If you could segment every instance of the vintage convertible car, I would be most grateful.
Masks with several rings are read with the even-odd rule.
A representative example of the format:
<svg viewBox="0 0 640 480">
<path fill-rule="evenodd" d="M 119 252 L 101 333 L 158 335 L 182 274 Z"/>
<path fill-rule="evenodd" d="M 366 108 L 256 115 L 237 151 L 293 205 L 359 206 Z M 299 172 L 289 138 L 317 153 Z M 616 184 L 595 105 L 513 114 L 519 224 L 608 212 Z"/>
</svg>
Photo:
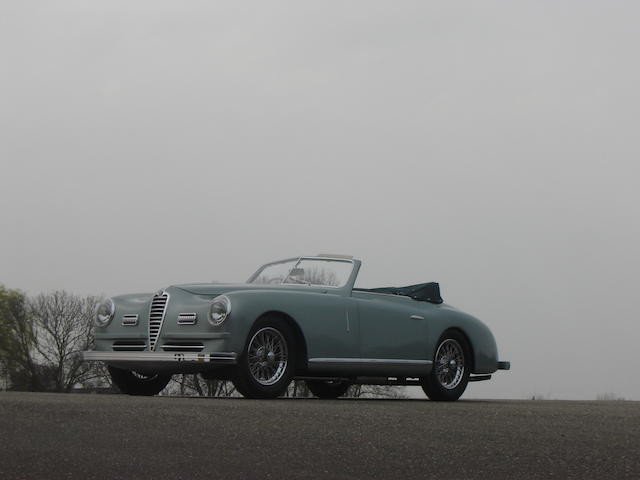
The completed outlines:
<svg viewBox="0 0 640 480">
<path fill-rule="evenodd" d="M 487 380 L 499 369 L 509 370 L 510 363 L 498 361 L 496 343 L 490 330 L 479 320 L 442 302 L 437 282 L 398 288 L 390 287 L 369 289 L 353 288 L 362 262 L 349 256 L 319 255 L 292 258 L 263 265 L 243 284 L 191 284 L 171 286 L 154 294 L 123 295 L 107 300 L 96 311 L 95 350 L 81 353 L 84 361 L 105 361 L 115 385 L 124 393 L 135 395 L 154 395 L 161 391 L 175 373 L 200 373 L 205 377 L 231 380 L 242 395 L 251 398 L 272 398 L 282 395 L 293 378 L 305 380 L 311 392 L 322 399 L 342 396 L 351 384 L 420 385 L 431 400 L 457 401 L 471 381 Z"/>
</svg>

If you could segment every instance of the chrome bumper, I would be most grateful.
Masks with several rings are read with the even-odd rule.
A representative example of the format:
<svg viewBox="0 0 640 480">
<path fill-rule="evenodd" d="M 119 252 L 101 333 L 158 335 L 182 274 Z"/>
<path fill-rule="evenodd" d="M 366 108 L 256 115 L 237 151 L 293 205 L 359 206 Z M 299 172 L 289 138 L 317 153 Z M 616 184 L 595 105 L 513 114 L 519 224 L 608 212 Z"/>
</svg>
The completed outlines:
<svg viewBox="0 0 640 480">
<path fill-rule="evenodd" d="M 237 358 L 237 354 L 233 352 L 201 353 L 175 352 L 132 352 L 120 351 L 116 352 L 98 351 L 85 351 L 80 353 L 82 361 L 101 361 L 109 363 L 131 362 L 132 363 L 176 363 L 180 364 L 187 363 L 198 363 L 221 364 L 231 365 L 236 363 Z"/>
</svg>

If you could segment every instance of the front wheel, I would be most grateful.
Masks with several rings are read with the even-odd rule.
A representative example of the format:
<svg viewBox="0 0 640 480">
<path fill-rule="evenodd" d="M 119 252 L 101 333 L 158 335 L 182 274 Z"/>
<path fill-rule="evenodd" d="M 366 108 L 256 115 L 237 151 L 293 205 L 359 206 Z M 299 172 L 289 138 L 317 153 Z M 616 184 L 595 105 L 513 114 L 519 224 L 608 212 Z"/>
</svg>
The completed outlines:
<svg viewBox="0 0 640 480">
<path fill-rule="evenodd" d="M 351 383 L 347 381 L 308 380 L 307 380 L 306 383 L 311 393 L 315 396 L 322 399 L 334 399 L 343 396 L 351 385 Z"/>
<path fill-rule="evenodd" d="M 149 374 L 144 374 L 136 372 L 108 366 L 108 370 L 114 385 L 123 393 L 131 395 L 152 396 L 157 394 L 164 389 L 171 379 L 171 375 Z"/>
<path fill-rule="evenodd" d="M 275 398 L 284 394 L 293 377 L 296 353 L 293 338 L 293 332 L 285 320 L 276 316 L 267 316 L 257 321 L 249 334 L 245 348 L 239 359 L 233 378 L 233 383 L 236 388 L 245 398 Z"/>
<path fill-rule="evenodd" d="M 431 373 L 426 377 L 422 379 L 422 389 L 431 401 L 454 401 L 459 399 L 466 389 L 470 373 L 470 361 L 471 357 L 470 348 L 465 338 L 461 333 L 455 331 L 445 332 L 438 344 Z"/>
</svg>

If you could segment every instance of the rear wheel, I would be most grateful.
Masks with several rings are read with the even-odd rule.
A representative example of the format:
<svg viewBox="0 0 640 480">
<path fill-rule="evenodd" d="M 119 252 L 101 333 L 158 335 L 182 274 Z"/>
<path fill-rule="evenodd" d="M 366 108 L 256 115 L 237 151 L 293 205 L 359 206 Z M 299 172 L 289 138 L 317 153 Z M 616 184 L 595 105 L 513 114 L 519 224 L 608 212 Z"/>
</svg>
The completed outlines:
<svg viewBox="0 0 640 480">
<path fill-rule="evenodd" d="M 284 394 L 293 377 L 296 352 L 294 342 L 294 335 L 286 320 L 276 316 L 266 316 L 256 322 L 249 335 L 244 350 L 239 359 L 233 378 L 234 387 L 246 398 L 275 398 Z"/>
<path fill-rule="evenodd" d="M 131 395 L 152 396 L 157 394 L 164 389 L 171 379 L 171 375 L 149 374 L 144 374 L 136 372 L 108 366 L 108 370 L 110 374 L 113 384 L 123 393 Z"/>
<path fill-rule="evenodd" d="M 439 401 L 454 401 L 460 398 L 467 386 L 470 372 L 471 360 L 470 348 L 466 339 L 459 331 L 448 331 L 442 336 L 438 344 L 434 358 L 432 371 L 429 376 L 422 379 L 422 386 L 423 390 L 430 400 Z"/>
<path fill-rule="evenodd" d="M 313 395 L 322 399 L 334 399 L 343 396 L 351 385 L 351 383 L 347 381 L 342 381 L 338 380 L 334 381 L 326 380 L 306 380 L 306 384 Z"/>
</svg>

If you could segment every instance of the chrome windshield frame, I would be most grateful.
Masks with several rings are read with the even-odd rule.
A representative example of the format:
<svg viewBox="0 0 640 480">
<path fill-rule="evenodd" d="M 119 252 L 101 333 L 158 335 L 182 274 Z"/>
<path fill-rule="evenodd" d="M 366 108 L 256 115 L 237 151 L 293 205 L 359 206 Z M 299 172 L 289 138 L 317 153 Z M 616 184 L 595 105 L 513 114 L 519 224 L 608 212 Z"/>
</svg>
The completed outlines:
<svg viewBox="0 0 640 480">
<path fill-rule="evenodd" d="M 299 256 L 272 262 L 262 265 L 245 283 L 252 283 L 262 272 L 267 267 L 288 262 L 295 262 L 281 282 L 274 285 L 306 285 L 316 287 L 336 289 L 341 289 L 348 285 L 353 273 L 356 263 L 354 259 L 322 256 Z M 290 274 L 302 260 L 335 261 L 333 262 L 350 263 L 352 266 L 351 271 L 344 284 L 337 286 L 310 284 L 295 283 L 295 282 L 288 283 L 284 281 L 289 278 Z"/>
</svg>

